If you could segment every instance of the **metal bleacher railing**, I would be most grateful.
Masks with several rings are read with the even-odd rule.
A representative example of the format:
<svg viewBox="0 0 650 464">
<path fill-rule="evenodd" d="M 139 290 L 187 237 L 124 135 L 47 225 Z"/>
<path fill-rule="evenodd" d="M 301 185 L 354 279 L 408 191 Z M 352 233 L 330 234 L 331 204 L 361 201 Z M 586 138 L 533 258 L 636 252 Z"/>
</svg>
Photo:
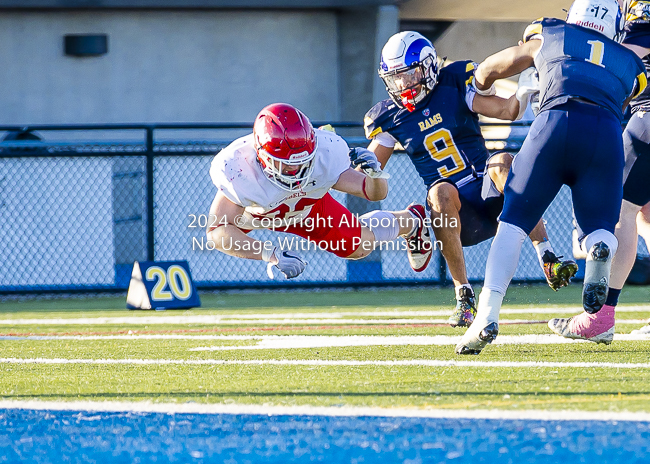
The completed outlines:
<svg viewBox="0 0 650 464">
<path fill-rule="evenodd" d="M 266 276 L 263 263 L 232 258 L 209 248 L 204 232 L 207 213 L 216 191 L 209 177 L 210 162 L 218 151 L 236 138 L 251 131 L 251 124 L 113 124 L 109 125 L 46 125 L 0 127 L 0 189 L 0 293 L 123 291 L 127 288 L 134 260 L 188 260 L 197 287 L 220 289 L 256 287 L 339 286 L 398 284 L 439 284 L 447 282 L 448 276 L 440 251 L 436 251 L 431 264 L 425 272 L 415 274 L 410 268 L 403 250 L 377 250 L 364 260 L 346 261 L 312 247 L 303 253 L 310 264 L 302 275 L 291 281 L 272 281 Z M 388 165 L 390 194 L 380 205 L 335 192 L 333 196 L 359 215 L 374 208 L 402 209 L 413 201 L 425 202 L 424 186 L 407 157 L 397 152 Z M 568 255 L 571 245 L 571 198 L 563 190 L 545 216 L 556 250 Z M 517 152 L 527 131 L 528 122 L 513 125 L 484 124 L 488 148 Z M 465 249 L 469 275 L 472 280 L 482 280 L 489 242 Z M 532 248 L 527 244 L 515 279 L 521 281 L 542 281 L 543 277 Z M 358 123 L 332 124 L 351 146 L 364 146 L 368 144 Z M 257 238 L 275 241 L 284 234 L 259 231 L 253 233 Z"/>
</svg>

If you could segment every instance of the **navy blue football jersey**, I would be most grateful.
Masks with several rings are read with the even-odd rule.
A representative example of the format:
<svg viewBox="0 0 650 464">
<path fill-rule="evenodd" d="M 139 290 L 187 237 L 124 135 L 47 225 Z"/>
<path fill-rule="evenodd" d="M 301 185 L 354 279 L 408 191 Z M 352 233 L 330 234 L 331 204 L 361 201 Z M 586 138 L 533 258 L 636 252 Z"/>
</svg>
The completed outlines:
<svg viewBox="0 0 650 464">
<path fill-rule="evenodd" d="M 642 91 L 646 83 L 645 68 L 639 58 L 632 52 L 616 42 L 595 31 L 556 19 L 545 18 L 534 22 L 524 32 L 524 42 L 536 37 L 541 37 L 543 44 L 534 61 L 539 74 L 540 88 L 540 112 L 565 103 L 570 99 L 583 99 L 608 109 L 622 120 L 622 107 L 627 98 Z"/>
<path fill-rule="evenodd" d="M 403 147 L 427 187 L 444 178 L 461 185 L 484 170 L 488 154 L 479 126 L 478 116 L 469 109 L 466 100 L 467 87 L 472 81 L 476 64 L 470 61 L 461 61 L 452 64 L 441 69 L 437 84 L 424 101 L 420 102 L 413 113 L 399 107 L 390 99 L 381 101 L 368 111 L 364 119 L 366 138 L 371 139 L 381 132 L 386 132 L 393 136 Z"/>
<path fill-rule="evenodd" d="M 637 1 L 635 0 L 631 2 L 628 15 L 626 19 L 626 35 L 623 43 L 637 45 L 646 48 L 650 48 L 650 1 Z M 630 103 L 633 112 L 640 110 L 646 111 L 650 110 L 650 86 L 646 86 L 642 93 Z M 642 60 L 645 66 L 646 71 L 646 75 L 650 75 L 650 58 L 647 54 Z"/>
</svg>

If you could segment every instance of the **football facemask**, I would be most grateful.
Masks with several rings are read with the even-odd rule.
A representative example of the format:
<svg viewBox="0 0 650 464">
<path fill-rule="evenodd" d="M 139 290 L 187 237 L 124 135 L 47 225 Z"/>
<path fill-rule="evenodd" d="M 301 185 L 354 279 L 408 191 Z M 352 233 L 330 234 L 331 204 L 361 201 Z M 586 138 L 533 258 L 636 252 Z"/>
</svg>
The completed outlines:
<svg viewBox="0 0 650 464">
<path fill-rule="evenodd" d="M 269 180 L 277 186 L 284 190 L 291 191 L 298 190 L 304 187 L 310 178 L 313 172 L 315 155 L 317 146 L 312 153 L 306 151 L 301 153 L 291 155 L 289 160 L 274 157 L 265 151 L 262 147 L 258 147 L 257 150 L 259 160 L 265 174 Z"/>
<path fill-rule="evenodd" d="M 415 110 L 415 105 L 425 97 L 426 81 L 424 77 L 423 66 L 419 64 L 414 67 L 404 70 L 397 71 L 393 73 L 389 73 L 382 76 L 388 92 L 394 100 L 399 100 L 403 107 L 407 108 L 411 112 Z"/>
</svg>

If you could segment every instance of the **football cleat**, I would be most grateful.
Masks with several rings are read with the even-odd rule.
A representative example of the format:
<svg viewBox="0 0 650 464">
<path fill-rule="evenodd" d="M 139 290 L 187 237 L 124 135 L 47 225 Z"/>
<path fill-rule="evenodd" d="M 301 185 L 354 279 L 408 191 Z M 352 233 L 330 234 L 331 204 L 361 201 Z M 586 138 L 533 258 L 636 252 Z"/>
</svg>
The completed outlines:
<svg viewBox="0 0 650 464">
<path fill-rule="evenodd" d="M 568 318 L 561 318 L 551 319 L 548 323 L 549 328 L 557 334 L 566 338 L 592 341 L 596 343 L 611 344 L 613 340 L 615 331 L 615 308 L 605 304 L 598 314 L 590 314 L 585 312 L 579 315 Z"/>
<path fill-rule="evenodd" d="M 551 252 L 547 250 L 542 257 L 544 273 L 549 287 L 555 291 L 562 287 L 567 286 L 578 271 L 578 266 L 574 260 L 567 260 L 561 261 L 562 256 L 556 256 Z"/>
<path fill-rule="evenodd" d="M 650 335 L 650 323 L 641 328 L 632 331 L 631 334 L 636 335 Z"/>
<path fill-rule="evenodd" d="M 453 313 L 448 320 L 448 323 L 453 327 L 468 327 L 472 324 L 477 313 L 475 302 L 475 296 L 471 288 L 465 287 L 459 288 L 460 299 L 457 300 L 457 303 Z"/>
<path fill-rule="evenodd" d="M 478 355 L 485 347 L 496 339 L 499 331 L 498 323 L 492 322 L 486 326 L 475 336 L 468 336 L 467 332 L 456 347 L 455 354 L 462 355 Z M 471 328 L 467 330 L 470 332 Z"/>
<path fill-rule="evenodd" d="M 429 263 L 432 255 L 433 248 L 429 230 L 425 223 L 426 213 L 424 207 L 418 204 L 412 204 L 407 208 L 415 217 L 418 221 L 418 223 L 413 231 L 405 237 L 408 246 L 407 251 L 409 262 L 412 268 L 416 272 L 421 272 L 425 270 Z"/>
<path fill-rule="evenodd" d="M 605 243 L 601 241 L 592 246 L 587 259 L 583 289 L 583 306 L 586 312 L 590 314 L 594 314 L 598 312 L 604 304 L 606 300 L 608 292 L 608 281 L 611 261 L 610 250 Z"/>
</svg>

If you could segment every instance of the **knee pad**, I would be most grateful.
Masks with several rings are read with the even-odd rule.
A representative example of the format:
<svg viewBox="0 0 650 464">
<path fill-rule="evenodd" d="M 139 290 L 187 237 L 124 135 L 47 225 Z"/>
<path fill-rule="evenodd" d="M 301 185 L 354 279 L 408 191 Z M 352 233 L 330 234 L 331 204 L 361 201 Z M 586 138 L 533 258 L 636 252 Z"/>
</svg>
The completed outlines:
<svg viewBox="0 0 650 464">
<path fill-rule="evenodd" d="M 385 211 L 375 210 L 362 215 L 359 219 L 362 225 L 373 232 L 376 241 L 391 241 L 397 239 L 399 232 L 399 226 L 398 219 L 391 213 Z"/>
<path fill-rule="evenodd" d="M 612 258 L 614 256 L 617 250 L 618 246 L 618 241 L 614 234 L 603 229 L 599 229 L 587 235 L 582 242 L 582 248 L 584 252 L 588 255 L 592 247 L 597 243 L 602 241 L 607 245 L 610 250 L 611 256 Z"/>
</svg>

